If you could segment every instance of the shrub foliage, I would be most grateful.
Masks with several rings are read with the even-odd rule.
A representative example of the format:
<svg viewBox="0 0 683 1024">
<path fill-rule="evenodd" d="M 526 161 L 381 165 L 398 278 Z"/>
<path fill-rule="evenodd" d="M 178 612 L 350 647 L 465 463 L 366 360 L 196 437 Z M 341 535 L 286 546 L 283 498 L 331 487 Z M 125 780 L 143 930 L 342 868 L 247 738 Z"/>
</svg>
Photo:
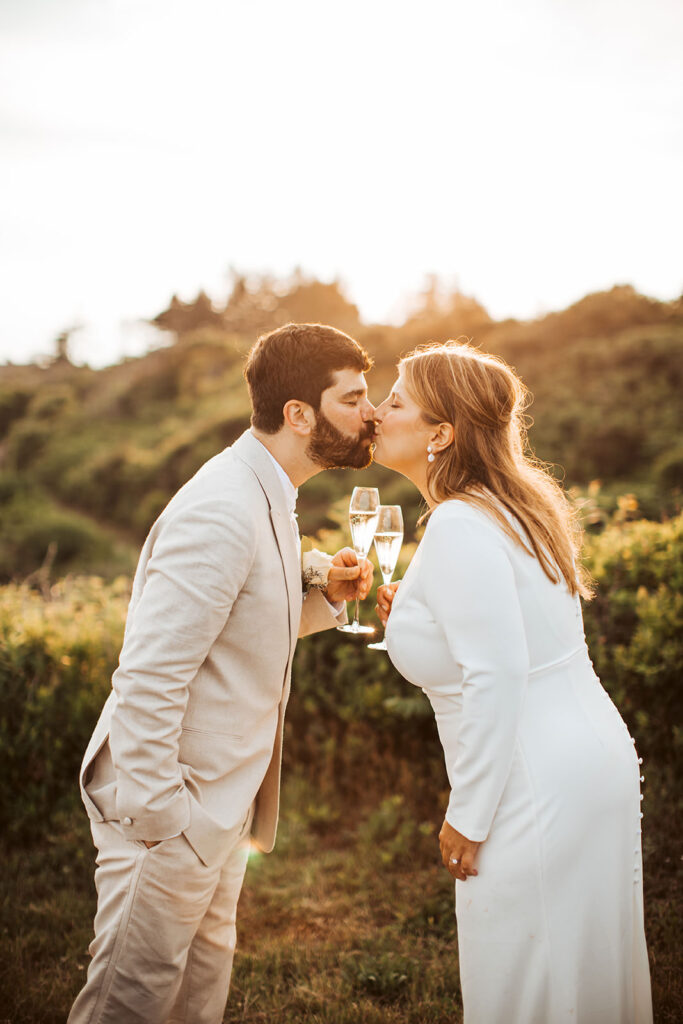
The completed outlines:
<svg viewBox="0 0 683 1024">
<path fill-rule="evenodd" d="M 99 577 L 61 582 L 43 596 L 25 586 L 9 585 L 0 590 L 0 828 L 25 839 L 43 833 L 55 813 L 77 798 L 76 780 L 79 762 L 110 685 L 122 637 L 127 599 L 127 580 L 106 584 Z M 420 691 L 406 685 L 387 659 L 330 631 L 299 642 L 294 669 L 295 685 L 288 712 L 285 751 L 286 769 L 315 784 L 318 829 L 337 825 L 339 807 L 387 798 L 370 827 L 400 834 L 400 848 L 418 847 L 445 798 L 446 778 L 430 708 Z M 644 521 L 611 525 L 588 543 L 589 564 L 598 584 L 598 596 L 585 610 L 587 636 L 598 673 L 624 716 L 644 756 L 669 767 L 681 756 L 680 703 L 677 686 L 683 654 L 683 516 L 662 525 Z M 390 801 L 397 793 L 404 798 L 399 804 Z"/>
</svg>

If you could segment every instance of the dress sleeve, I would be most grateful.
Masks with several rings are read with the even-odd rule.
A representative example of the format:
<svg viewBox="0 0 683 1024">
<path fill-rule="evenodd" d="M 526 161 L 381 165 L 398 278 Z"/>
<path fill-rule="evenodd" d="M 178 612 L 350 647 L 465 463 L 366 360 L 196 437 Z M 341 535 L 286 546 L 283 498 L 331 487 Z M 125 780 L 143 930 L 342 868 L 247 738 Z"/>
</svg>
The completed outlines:
<svg viewBox="0 0 683 1024">
<path fill-rule="evenodd" d="M 529 659 L 525 633 L 513 569 L 502 532 L 491 524 L 452 514 L 432 522 L 424 539 L 420 575 L 427 606 L 445 634 L 450 652 L 462 672 L 462 707 L 454 764 L 450 765 L 452 790 L 446 817 L 450 825 L 473 842 L 486 840 L 510 771 L 529 670 Z"/>
</svg>

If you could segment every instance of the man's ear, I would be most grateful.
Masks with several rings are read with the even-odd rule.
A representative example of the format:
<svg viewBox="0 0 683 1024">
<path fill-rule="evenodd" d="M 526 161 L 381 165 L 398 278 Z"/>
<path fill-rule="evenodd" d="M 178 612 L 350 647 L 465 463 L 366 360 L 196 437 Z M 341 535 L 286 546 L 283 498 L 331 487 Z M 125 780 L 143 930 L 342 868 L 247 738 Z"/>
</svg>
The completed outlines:
<svg viewBox="0 0 683 1024">
<path fill-rule="evenodd" d="M 302 436 L 307 436 L 311 434 L 315 426 L 316 419 L 314 410 L 308 403 L 298 400 L 290 400 L 283 406 L 283 412 L 284 424 L 296 434 Z"/>
<path fill-rule="evenodd" d="M 454 439 L 454 429 L 453 425 L 447 422 L 443 422 L 435 427 L 430 437 L 430 444 L 436 453 L 442 451 L 451 445 Z"/>
</svg>

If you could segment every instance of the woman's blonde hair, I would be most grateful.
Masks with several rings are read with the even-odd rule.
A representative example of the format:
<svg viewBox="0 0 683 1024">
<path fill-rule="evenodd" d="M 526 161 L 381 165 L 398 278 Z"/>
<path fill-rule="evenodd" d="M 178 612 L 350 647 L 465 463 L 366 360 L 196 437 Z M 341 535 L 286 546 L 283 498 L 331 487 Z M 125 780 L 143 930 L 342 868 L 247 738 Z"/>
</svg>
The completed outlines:
<svg viewBox="0 0 683 1024">
<path fill-rule="evenodd" d="M 500 524 L 505 533 L 536 557 L 548 578 L 556 584 L 563 578 L 572 595 L 592 596 L 590 581 L 580 562 L 581 532 L 575 514 L 563 490 L 546 467 L 528 449 L 524 411 L 531 396 L 519 377 L 501 358 L 478 351 L 466 343 L 450 341 L 444 344 L 421 345 L 398 363 L 407 388 L 428 424 L 451 423 L 454 429 L 454 443 L 437 453 L 427 469 L 428 490 L 436 502 L 457 498 L 483 509 Z M 506 509 L 522 527 L 523 537 L 510 522 L 502 509 Z"/>
</svg>

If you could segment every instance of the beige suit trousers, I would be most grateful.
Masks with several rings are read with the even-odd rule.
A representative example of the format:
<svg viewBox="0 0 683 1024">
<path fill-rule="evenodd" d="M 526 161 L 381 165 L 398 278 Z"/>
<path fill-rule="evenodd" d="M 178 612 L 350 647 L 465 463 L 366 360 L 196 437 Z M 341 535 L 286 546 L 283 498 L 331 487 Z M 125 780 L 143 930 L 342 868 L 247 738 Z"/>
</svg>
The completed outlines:
<svg viewBox="0 0 683 1024">
<path fill-rule="evenodd" d="M 67 1024 L 221 1024 L 227 998 L 236 939 L 236 908 L 246 868 L 252 812 L 237 839 L 220 864 L 209 867 L 204 865 L 183 835 L 168 839 L 148 850 L 143 842 L 126 839 L 118 822 L 90 822 L 98 851 L 95 881 L 99 900 L 86 985 L 75 1000 Z"/>
</svg>

